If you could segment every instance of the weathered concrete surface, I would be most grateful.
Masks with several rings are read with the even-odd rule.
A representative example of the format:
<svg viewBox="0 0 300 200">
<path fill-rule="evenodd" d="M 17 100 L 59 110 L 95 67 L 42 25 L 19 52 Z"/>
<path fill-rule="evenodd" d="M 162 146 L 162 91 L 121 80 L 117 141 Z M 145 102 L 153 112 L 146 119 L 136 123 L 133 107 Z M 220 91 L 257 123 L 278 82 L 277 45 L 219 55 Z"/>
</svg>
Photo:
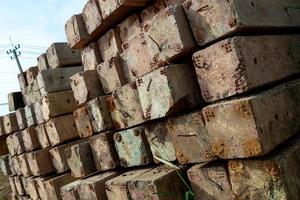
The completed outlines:
<svg viewBox="0 0 300 200">
<path fill-rule="evenodd" d="M 15 111 L 14 113 L 10 113 L 6 115 L 3 116 L 3 120 L 4 130 L 6 134 L 9 134 L 19 130 L 18 124 L 17 121 Z"/>
<path fill-rule="evenodd" d="M 36 77 L 38 74 L 38 67 L 36 66 L 32 66 L 34 67 L 31 67 L 25 71 L 25 75 L 27 82 L 29 85 L 33 83 L 36 78 Z"/>
<path fill-rule="evenodd" d="M 120 23 L 117 27 L 119 31 L 120 34 L 120 38 L 122 43 L 128 42 L 132 37 L 141 33 L 142 31 L 142 27 L 141 22 L 138 15 L 136 14 L 132 14 Z"/>
<path fill-rule="evenodd" d="M 49 94 L 42 99 L 42 111 L 46 121 L 52 118 L 62 115 L 66 114 L 71 113 L 78 108 L 72 89 L 71 90 L 65 91 L 53 93 Z"/>
<path fill-rule="evenodd" d="M 26 195 L 26 193 L 25 188 L 23 184 L 22 177 L 20 176 L 16 176 L 14 177 L 14 181 L 16 188 L 17 194 L 21 196 Z"/>
<path fill-rule="evenodd" d="M 65 67 L 72 66 L 80 66 L 82 63 L 81 59 L 81 55 L 80 50 L 73 50 L 68 47 L 67 43 L 53 43 L 47 50 L 46 52 L 48 61 L 50 68 L 54 69 L 55 68 Z"/>
<path fill-rule="evenodd" d="M 88 137 L 93 135 L 94 134 L 90 118 L 88 114 L 87 110 L 85 106 L 82 107 L 74 111 L 73 113 L 75 120 L 75 121 L 79 136 L 82 138 Z"/>
<path fill-rule="evenodd" d="M 109 170 L 114 169 L 119 166 L 119 160 L 118 155 L 115 148 L 114 143 L 113 137 L 114 133 L 112 132 L 104 132 L 89 138 L 89 140 L 95 164 L 98 171 L 105 171 Z"/>
<path fill-rule="evenodd" d="M 179 163 L 183 164 L 192 163 L 206 162 L 211 161 L 217 159 L 211 149 L 209 138 L 208 134 L 205 128 L 204 120 L 201 111 L 197 111 L 187 114 L 183 114 L 173 117 L 169 118 L 166 122 L 166 126 L 175 150 L 177 159 Z"/>
<path fill-rule="evenodd" d="M 69 114 L 52 119 L 45 124 L 45 126 L 50 142 L 52 146 L 55 146 L 67 141 L 78 138 L 79 136 L 78 131 L 76 127 L 76 125 L 73 114 Z"/>
<path fill-rule="evenodd" d="M 22 174 L 19 161 L 18 158 L 17 154 L 16 156 L 12 157 L 12 166 L 13 166 L 16 173 L 16 175 L 21 176 Z"/>
<path fill-rule="evenodd" d="M 300 199 L 299 188 L 300 190 L 299 179 L 300 175 L 299 170 L 294 170 L 299 168 L 300 162 L 299 156 L 300 150 L 300 141 L 299 136 L 292 138 L 289 142 L 281 146 L 281 149 L 278 149 L 268 156 L 261 159 L 253 160 L 237 160 L 229 161 L 228 167 L 230 179 L 233 191 L 238 198 L 242 199 L 250 199 L 248 200 L 257 199 Z"/>
<path fill-rule="evenodd" d="M 194 166 L 188 170 L 188 177 L 196 199 L 206 199 L 211 200 L 215 199 L 226 200 L 231 200 L 235 199 L 233 194 L 229 176 L 228 175 L 227 163 L 225 162 L 223 163 L 216 163 L 204 165 L 202 164 L 198 164 Z"/>
<path fill-rule="evenodd" d="M 114 126 L 117 129 L 121 129 L 130 127 L 141 123 L 144 122 L 144 118 L 142 109 L 140 105 L 139 97 L 137 89 L 137 86 L 135 82 L 131 83 L 129 83 L 113 92 L 111 97 L 108 98 L 109 109 L 110 111 Z"/>
<path fill-rule="evenodd" d="M 95 133 L 99 133 L 105 131 L 113 129 L 113 125 L 111 116 L 109 110 L 107 100 L 108 96 L 100 96 L 102 97 L 98 97 L 90 101 L 86 104 L 86 108 L 90 119 L 91 119 L 91 122 L 93 130 Z"/>
<path fill-rule="evenodd" d="M 73 177 L 80 178 L 84 177 L 96 171 L 95 163 L 94 162 L 91 148 L 89 142 L 90 141 L 83 141 L 83 142 L 73 145 L 65 149 L 65 151 L 67 159 L 68 164 L 71 170 L 71 173 Z"/>
<path fill-rule="evenodd" d="M 10 167 L 12 167 L 12 163 L 11 156 L 7 154 L 8 155 L 1 156 L 0 159 L 0 165 L 1 173 L 6 176 L 11 176 L 15 174 L 14 169 Z"/>
<path fill-rule="evenodd" d="M 164 0 L 164 1 L 166 5 L 166 6 L 177 5 L 182 5 L 185 0 Z"/>
<path fill-rule="evenodd" d="M 23 96 L 21 92 L 13 92 L 8 94 L 8 101 L 9 111 L 15 111 L 20 108 L 22 108 L 26 105 L 24 105 Z"/>
<path fill-rule="evenodd" d="M 29 105 L 28 105 L 24 107 L 25 111 L 25 119 L 26 117 L 27 126 L 30 127 L 34 126 L 38 123 L 37 122 L 36 116 L 34 110 L 34 106 L 35 105 L 31 104 Z"/>
<path fill-rule="evenodd" d="M 29 127 L 31 128 L 24 129 L 21 133 L 22 140 L 24 143 L 25 150 L 26 152 L 35 150 L 40 148 L 41 146 L 39 142 L 35 131 L 35 127 Z"/>
<path fill-rule="evenodd" d="M 93 199 L 98 200 L 106 200 L 107 198 L 105 190 L 105 183 L 109 180 L 117 176 L 119 174 L 116 172 L 106 172 L 91 177 L 84 180 L 83 181 L 79 191 L 79 195 L 81 200 L 89 200 Z"/>
<path fill-rule="evenodd" d="M 145 125 L 145 133 L 153 156 L 154 156 L 158 157 L 167 161 L 171 161 L 171 162 L 176 160 L 176 156 L 174 147 L 172 142 L 171 137 L 172 132 L 168 132 L 165 122 L 153 122 L 155 123 Z M 154 157 L 154 161 L 156 161 L 155 159 Z"/>
<path fill-rule="evenodd" d="M 22 130 L 26 128 L 27 128 L 27 122 L 25 113 L 25 109 L 23 108 L 19 108 L 16 112 L 16 118 L 19 129 Z M 1 126 L 1 130 L 3 130 L 2 128 Z M 0 120 L 3 122 L 1 119 Z M 4 126 L 3 127 L 4 129 Z"/>
<path fill-rule="evenodd" d="M 132 199 L 141 200 L 163 199 L 170 200 L 180 200 L 184 199 L 186 187 L 185 186 L 177 172 L 173 169 L 168 169 L 164 166 L 161 166 L 154 169 L 144 173 L 143 174 L 132 179 L 128 184 L 129 191 Z"/>
<path fill-rule="evenodd" d="M 110 93 L 129 82 L 128 78 L 125 75 L 123 68 L 122 58 L 119 56 L 115 56 L 110 59 L 106 60 L 97 66 L 97 71 L 100 78 L 103 88 L 105 94 L 109 94 Z"/>
<path fill-rule="evenodd" d="M 114 200 L 119 199 L 126 200 L 130 200 L 132 199 L 129 192 L 128 183 L 133 179 L 154 168 L 147 168 L 145 169 L 138 169 L 129 171 L 122 174 L 106 182 L 105 186 L 106 190 L 107 198 L 109 200 Z"/>
<path fill-rule="evenodd" d="M 274 0 L 266 2 L 258 1 L 251 1 L 235 0 L 231 1 L 207 0 L 202 1 L 196 0 L 187 0 L 183 4 L 195 37 L 197 41 L 198 45 L 204 45 L 212 42 L 218 39 L 229 36 L 244 33 L 251 34 L 254 30 L 256 33 L 270 31 L 275 32 L 275 30 L 286 30 L 300 26 L 299 13 L 297 9 L 300 3 L 296 0 L 287 1 L 283 2 L 279 0 Z"/>
<path fill-rule="evenodd" d="M 148 30 L 149 28 L 149 23 L 150 23 L 152 18 L 156 15 L 162 10 L 166 7 L 164 0 L 153 0 L 153 2 L 149 5 L 142 11 L 140 15 L 142 22 L 143 28 L 144 30 Z"/>
<path fill-rule="evenodd" d="M 82 62 L 84 67 L 84 71 L 91 70 L 96 70 L 97 66 L 102 62 L 102 58 L 100 52 L 99 47 L 97 42 L 92 42 L 94 43 L 91 43 L 81 51 Z"/>
<path fill-rule="evenodd" d="M 62 199 L 67 200 L 80 200 L 79 194 L 79 190 L 81 185 L 83 181 L 82 180 L 78 180 L 73 182 L 72 182 L 66 185 L 61 188 L 60 192 Z"/>
<path fill-rule="evenodd" d="M 98 0 L 89 0 L 84 7 L 82 12 L 83 18 L 85 25 L 86 29 L 88 33 L 92 38 L 92 39 L 96 40 L 104 33 L 108 30 L 107 24 L 103 23 L 103 20 L 101 11 Z"/>
<path fill-rule="evenodd" d="M 46 70 L 50 68 L 49 65 L 47 57 L 47 55 L 48 54 L 44 53 L 42 54 L 38 57 L 37 58 L 38 68 L 40 72 L 44 70 Z"/>
<path fill-rule="evenodd" d="M 50 148 L 47 148 L 43 149 L 26 153 L 27 159 L 30 164 L 30 168 L 31 172 L 34 176 L 43 176 L 48 174 L 54 172 L 54 168 L 51 160 L 49 152 Z"/>
<path fill-rule="evenodd" d="M 79 66 L 77 67 L 59 68 L 48 70 L 44 70 L 38 74 L 37 78 L 38 84 L 42 96 L 45 96 L 50 93 L 68 90 L 71 90 L 71 87 L 69 78 L 75 74 L 83 70 L 83 67 Z"/>
<path fill-rule="evenodd" d="M 65 25 L 65 31 L 69 47 L 72 49 L 81 49 L 85 47 L 90 41 L 91 39 L 86 30 L 82 14 L 76 14 L 78 15 L 74 15 L 68 20 L 67 21 Z"/>
<path fill-rule="evenodd" d="M 151 57 L 149 49 L 143 32 L 139 34 L 135 35 L 126 42 L 123 45 L 123 53 L 121 56 L 123 60 L 123 71 L 127 80 L 130 82 L 134 81 L 139 77 L 151 71 L 157 67 L 158 66 L 152 65 L 151 64 Z"/>
<path fill-rule="evenodd" d="M 205 126 L 208 132 L 210 144 L 214 155 L 221 159 L 243 158 L 260 156 L 268 153 L 280 144 L 299 131 L 300 127 L 299 116 L 300 118 L 300 98 L 300 81 L 296 80 L 279 86 L 262 93 L 248 97 L 218 103 L 204 108 L 203 111 Z"/>
<path fill-rule="evenodd" d="M 95 98 L 104 94 L 103 90 L 98 74 L 96 70 L 90 70 L 86 71 L 80 72 L 70 77 L 71 85 L 74 95 L 74 97 L 78 105 L 82 105 Z"/>
<path fill-rule="evenodd" d="M 209 102 L 218 100 L 238 94 L 243 93 L 262 86 L 287 78 L 300 72 L 300 57 L 299 59 L 300 49 L 295 46 L 300 43 L 299 35 L 280 35 L 274 36 L 268 35 L 268 36 L 236 37 L 224 40 L 197 52 L 193 55 L 193 59 L 196 70 L 198 81 L 201 88 L 202 95 L 205 100 Z M 274 56 L 279 58 L 281 59 L 274 59 Z"/>
<path fill-rule="evenodd" d="M 38 191 L 37 184 L 37 179 L 39 178 L 28 178 L 27 181 L 27 187 L 28 193 L 31 199 L 34 200 L 39 200 L 40 198 Z"/>
<path fill-rule="evenodd" d="M 5 131 L 4 127 L 3 116 L 0 116 L 0 136 L 7 134 L 5 132 Z M 18 121 L 18 120 L 17 119 L 17 121 Z"/>
<path fill-rule="evenodd" d="M 100 52 L 104 61 L 116 56 L 122 53 L 122 44 L 119 33 L 117 29 L 112 29 L 110 30 L 102 36 L 101 37 L 98 42 Z"/>
<path fill-rule="evenodd" d="M 67 155 L 65 151 L 68 148 L 74 145 L 82 142 L 84 140 L 76 140 L 76 141 L 69 143 L 60 145 L 53 148 L 49 151 L 53 165 L 57 173 L 60 174 L 64 172 L 66 172 L 70 169 L 68 164 L 67 161 Z"/>
<path fill-rule="evenodd" d="M 18 158 L 20 169 L 21 173 L 24 177 L 28 177 L 32 176 L 32 175 L 29 163 L 27 158 L 26 153 L 19 155 Z"/>
<path fill-rule="evenodd" d="M 142 77 L 136 81 L 139 98 L 140 102 L 143 112 L 143 118 L 149 120 L 157 119 L 168 116 L 172 114 L 192 108 L 201 103 L 202 101 L 200 90 L 198 86 L 194 71 L 191 66 L 183 64 L 176 65 L 165 66 L 154 71 Z"/>
<path fill-rule="evenodd" d="M 130 167 L 147 165 L 151 163 L 152 161 L 152 156 L 145 134 L 145 129 L 142 125 L 141 127 L 139 127 L 115 133 L 114 136 L 115 145 L 120 161 L 120 165 L 123 167 Z"/>
<path fill-rule="evenodd" d="M 145 32 L 145 36 L 150 52 L 151 56 L 151 60 L 152 66 L 160 66 L 172 63 L 183 58 L 191 53 L 196 46 L 196 42 L 195 42 L 183 9 L 182 6 L 170 6 L 161 11 L 153 18 L 149 24 L 149 28 Z"/>
<path fill-rule="evenodd" d="M 46 148 L 51 146 L 51 144 L 46 130 L 45 125 L 46 124 L 40 124 L 39 126 L 35 127 L 35 129 L 36 135 L 40 145 L 41 145 L 41 148 Z"/>
<path fill-rule="evenodd" d="M 62 175 L 54 177 L 48 180 L 44 181 L 44 185 L 46 194 L 46 198 L 49 200 L 62 200 L 60 192 L 61 188 L 66 185 L 76 180 L 76 179 L 72 177 L 70 173 L 67 173 Z"/>
</svg>

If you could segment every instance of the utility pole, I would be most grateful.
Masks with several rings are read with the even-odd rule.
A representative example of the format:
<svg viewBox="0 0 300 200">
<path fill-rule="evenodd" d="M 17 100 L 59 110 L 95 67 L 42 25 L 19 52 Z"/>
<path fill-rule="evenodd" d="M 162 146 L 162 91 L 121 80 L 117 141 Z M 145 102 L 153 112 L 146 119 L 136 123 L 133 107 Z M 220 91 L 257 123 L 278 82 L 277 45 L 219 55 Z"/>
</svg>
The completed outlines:
<svg viewBox="0 0 300 200">
<path fill-rule="evenodd" d="M 23 73 L 23 70 L 18 57 L 21 55 L 21 52 L 16 50 L 20 49 L 20 44 L 16 45 L 17 46 L 13 45 L 11 38 L 10 39 L 12 45 L 12 49 L 11 49 L 6 52 L 9 56 L 9 54 L 13 54 L 13 56 L 10 56 L 11 60 L 15 59 L 19 69 L 20 73 Z"/>
</svg>

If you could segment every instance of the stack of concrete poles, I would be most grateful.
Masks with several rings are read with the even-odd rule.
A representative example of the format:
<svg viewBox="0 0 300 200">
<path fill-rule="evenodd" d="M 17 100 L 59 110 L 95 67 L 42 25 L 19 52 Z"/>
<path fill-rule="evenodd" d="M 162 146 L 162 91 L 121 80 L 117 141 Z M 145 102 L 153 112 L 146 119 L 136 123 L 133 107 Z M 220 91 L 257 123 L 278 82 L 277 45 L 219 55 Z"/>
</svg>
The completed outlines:
<svg viewBox="0 0 300 200">
<path fill-rule="evenodd" d="M 80 14 L 75 14 L 66 22 L 65 29 L 68 43 L 53 43 L 46 52 L 38 58 L 38 67 L 33 67 L 18 76 L 21 92 L 9 93 L 9 103 L 12 113 L 0 118 L 1 140 L 1 168 L 10 180 L 13 199 L 70 200 L 175 200 L 190 199 L 203 200 L 268 199 L 279 200 L 300 199 L 300 160 L 300 11 L 300 3 L 296 0 L 283 1 L 217 0 L 88 0 Z"/>
</svg>

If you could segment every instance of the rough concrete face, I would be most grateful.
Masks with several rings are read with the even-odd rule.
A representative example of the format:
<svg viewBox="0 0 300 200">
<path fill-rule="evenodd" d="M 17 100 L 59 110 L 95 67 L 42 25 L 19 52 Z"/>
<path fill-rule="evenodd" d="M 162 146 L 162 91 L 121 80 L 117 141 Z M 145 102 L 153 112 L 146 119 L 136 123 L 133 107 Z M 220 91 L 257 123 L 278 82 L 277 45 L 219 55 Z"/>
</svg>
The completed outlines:
<svg viewBox="0 0 300 200">
<path fill-rule="evenodd" d="M 89 140 L 95 164 L 98 171 L 104 171 L 114 169 L 119 166 L 119 159 L 114 144 L 113 136 L 113 132 L 104 132 L 89 138 Z"/>
<path fill-rule="evenodd" d="M 131 129 L 115 133 L 114 136 L 115 145 L 120 161 L 120 165 L 123 167 L 128 167 L 141 166 L 149 164 L 152 162 L 152 155 L 149 147 L 147 141 L 145 134 L 145 128 L 143 127 L 139 127 Z"/>
<path fill-rule="evenodd" d="M 93 131 L 91 121 L 88 115 L 88 113 L 86 108 L 85 106 L 83 107 L 78 109 L 73 113 L 74 115 L 75 121 L 77 128 L 79 136 L 82 138 L 88 137 L 93 135 Z"/>
<path fill-rule="evenodd" d="M 84 67 L 84 71 L 91 70 L 96 70 L 97 66 L 102 62 L 102 59 L 99 48 L 98 43 L 94 42 L 92 43 L 91 43 L 86 47 L 83 49 L 81 53 L 82 61 Z"/>
<path fill-rule="evenodd" d="M 90 100 L 104 94 L 102 86 L 97 73 L 96 70 L 87 70 L 89 71 L 80 72 L 74 75 L 70 78 L 71 82 L 71 86 L 74 93 L 74 98 L 75 98 L 78 105 L 80 105 L 84 104 Z"/>
<path fill-rule="evenodd" d="M 46 148 L 51 146 L 51 144 L 49 140 L 49 139 L 45 126 L 45 124 L 42 124 L 36 127 L 35 128 L 35 132 L 37 136 L 38 141 L 42 148 Z"/>
<path fill-rule="evenodd" d="M 122 53 L 122 44 L 120 38 L 119 31 L 116 29 L 111 29 L 100 38 L 98 42 L 99 46 L 99 49 L 101 53 L 103 60 L 109 60 L 109 59 L 118 55 Z"/>
<path fill-rule="evenodd" d="M 72 89 L 67 91 L 65 91 L 53 93 L 49 94 L 42 99 L 42 111 L 46 121 L 54 117 L 55 117 L 66 114 L 71 113 L 78 108 Z"/>
<path fill-rule="evenodd" d="M 49 65 L 47 57 L 47 55 L 48 54 L 44 53 L 40 55 L 37 59 L 38 66 L 37 66 L 40 72 L 44 70 L 46 70 L 50 68 Z"/>
<path fill-rule="evenodd" d="M 132 179 L 128 184 L 130 194 L 132 199 L 143 200 L 141 199 L 147 200 L 158 199 L 158 200 L 162 199 L 171 200 L 180 200 L 184 199 L 185 190 L 185 186 L 181 180 L 179 175 L 177 174 L 176 170 L 165 169 L 165 167 L 161 166 L 147 172 L 143 173 L 143 174 Z"/>
<path fill-rule="evenodd" d="M 22 108 L 26 105 L 24 105 L 23 97 L 21 92 L 13 92 L 8 94 L 8 101 L 9 111 L 15 111 L 20 108 Z"/>
<path fill-rule="evenodd" d="M 14 154 L 18 154 L 18 155 L 23 153 L 27 150 L 25 150 L 25 146 L 24 141 L 22 136 L 22 132 L 15 132 L 13 135 L 12 140 L 13 141 L 9 140 L 7 141 L 12 142 L 12 145 L 8 143 L 6 144 L 9 146 L 13 146 L 14 150 L 12 151 L 16 153 Z"/>
<path fill-rule="evenodd" d="M 150 23 L 152 18 L 156 15 L 162 10 L 166 7 L 164 1 L 165 0 L 155 0 L 143 10 L 140 15 L 142 22 L 143 28 L 144 30 L 148 30 L 149 26 L 149 22 Z"/>
<path fill-rule="evenodd" d="M 5 155 L 9 153 L 9 151 L 6 141 L 7 136 L 4 136 L 0 137 L 0 156 Z"/>
<path fill-rule="evenodd" d="M 128 41 L 129 41 L 130 38 L 141 33 L 142 32 L 142 28 L 139 16 L 137 14 L 133 14 L 131 15 L 118 25 L 118 27 L 120 35 L 121 42 L 124 43 Z"/>
<path fill-rule="evenodd" d="M 35 126 L 37 123 L 36 114 L 35 116 L 34 108 L 33 104 L 29 104 L 31 105 L 28 105 L 24 107 L 25 111 L 25 115 L 27 123 L 27 126 L 30 127 Z"/>
<path fill-rule="evenodd" d="M 12 160 L 10 155 L 3 155 L 5 156 L 1 156 L 0 159 L 0 168 L 2 172 L 5 176 L 10 176 L 15 174 L 14 170 L 13 169 L 12 167 L 11 169 L 12 164 Z"/>
<path fill-rule="evenodd" d="M 171 136 L 170 132 L 168 132 L 165 122 L 156 122 L 158 123 L 154 123 L 146 125 L 145 133 L 147 138 L 147 140 L 150 146 L 151 151 L 153 155 L 160 158 L 171 162 L 176 160 L 175 150 L 173 144 L 171 140 Z M 155 162 L 155 157 L 154 160 Z"/>
<path fill-rule="evenodd" d="M 279 0 L 272 0 L 271 2 L 251 1 L 235 0 L 228 2 L 229 1 L 209 0 L 202 1 L 196 0 L 186 0 L 183 5 L 198 45 L 204 45 L 227 36 L 244 32 L 250 32 L 254 30 L 258 31 L 264 29 L 271 29 L 299 27 L 300 23 L 298 13 L 294 12 L 292 8 L 297 7 L 298 1 L 295 0 L 283 3 Z M 287 14 L 284 8 L 288 8 L 288 12 L 294 13 L 292 14 Z"/>
<path fill-rule="evenodd" d="M 169 134 L 173 143 L 176 154 L 177 159 L 179 163 L 184 164 L 191 163 L 208 162 L 217 159 L 211 149 L 209 137 L 207 132 L 205 128 L 204 120 L 201 111 L 195 111 L 195 112 L 174 117 L 169 118 L 166 122 L 166 126 Z"/>
<path fill-rule="evenodd" d="M 36 179 L 38 178 L 29 178 L 27 182 L 28 183 L 27 187 L 28 189 L 28 193 L 30 197 L 32 200 L 36 200 L 40 199 L 37 186 L 37 182 Z"/>
<path fill-rule="evenodd" d="M 26 87 L 28 86 L 28 84 L 26 78 L 26 74 L 27 73 L 23 72 L 19 74 L 18 75 L 18 80 L 21 91 L 24 92 Z"/>
<path fill-rule="evenodd" d="M 84 180 L 83 181 L 79 191 L 79 195 L 81 200 L 106 200 L 107 198 L 105 191 L 105 183 L 109 180 L 117 176 L 119 174 L 116 172 L 107 172 L 97 175 L 93 176 Z"/>
<path fill-rule="evenodd" d="M 48 180 L 44 181 L 45 186 L 46 198 L 50 200 L 62 200 L 62 198 L 60 192 L 61 188 L 66 185 L 76 180 L 76 179 L 72 177 L 70 173 L 66 173 L 68 174 L 59 175 L 61 176 L 54 177 Z"/>
<path fill-rule="evenodd" d="M 26 128 L 27 128 L 27 122 L 25 113 L 25 109 L 23 108 L 19 108 L 16 112 L 16 118 L 19 129 L 22 130 Z M 2 127 L 1 130 L 3 130 Z M 2 119 L 1 121 L 3 122 Z M 4 129 L 4 126 L 3 127 Z"/>
<path fill-rule="evenodd" d="M 13 156 L 17 153 L 15 151 L 14 140 L 15 134 L 10 134 L 6 139 L 6 143 L 8 150 L 9 154 L 12 156 Z"/>
<path fill-rule="evenodd" d="M 145 30 L 145 35 L 147 43 L 151 56 L 151 60 L 152 66 L 160 66 L 168 64 L 183 58 L 187 55 L 191 53 L 196 46 L 192 33 L 190 30 L 187 19 L 181 6 L 171 6 L 166 8 L 157 14 L 151 21 L 147 30 Z"/>
<path fill-rule="evenodd" d="M 79 178 L 84 177 L 96 171 L 96 167 L 95 166 L 89 141 L 86 141 L 79 143 L 67 148 L 65 151 L 67 156 L 67 161 L 72 173 L 72 177 Z"/>
<path fill-rule="evenodd" d="M 167 6 L 178 5 L 182 5 L 185 0 L 164 0 L 164 1 L 166 5 Z"/>
<path fill-rule="evenodd" d="M 89 35 L 91 35 L 94 39 L 97 34 L 99 33 L 97 33 L 102 21 L 102 17 L 99 5 L 98 0 L 89 0 L 84 7 L 82 13 L 84 23 L 87 31 Z"/>
<path fill-rule="evenodd" d="M 67 162 L 67 155 L 65 151 L 68 148 L 72 146 L 81 142 L 83 141 L 81 140 L 76 140 L 75 142 L 64 144 L 57 146 L 53 148 L 49 151 L 53 165 L 55 169 L 58 174 L 66 172 L 70 169 Z"/>
<path fill-rule="evenodd" d="M 16 188 L 17 194 L 21 196 L 25 195 L 26 193 L 25 188 L 23 184 L 21 176 L 16 176 L 14 177 L 14 181 Z"/>
<path fill-rule="evenodd" d="M 227 163 L 215 163 L 211 164 L 206 165 L 200 164 L 194 166 L 188 170 L 188 177 L 196 199 L 214 199 L 231 200 L 235 199 L 232 190 L 227 168 Z"/>
<path fill-rule="evenodd" d="M 67 37 L 68 45 L 71 49 L 81 49 L 85 47 L 89 42 L 91 39 L 86 30 L 82 14 L 77 14 L 79 15 L 74 15 L 66 22 L 65 27 L 65 32 Z"/>
<path fill-rule="evenodd" d="M 16 114 L 14 113 L 10 113 L 4 116 L 3 117 L 3 121 L 5 133 L 8 134 L 12 133 L 19 130 L 18 124 L 17 123 Z"/>
<path fill-rule="evenodd" d="M 14 156 L 13 158 L 12 156 L 12 161 L 14 168 L 14 169 L 16 173 L 16 175 L 21 176 L 22 174 L 18 158 L 18 156 Z"/>
<path fill-rule="evenodd" d="M 26 152 L 35 150 L 41 147 L 36 134 L 35 129 L 34 127 L 29 127 L 31 128 L 28 128 L 22 131 L 22 139 L 24 143 L 25 149 Z"/>
<path fill-rule="evenodd" d="M 123 61 L 123 69 L 126 79 L 130 82 L 134 81 L 139 77 L 151 71 L 156 68 L 156 66 L 152 66 L 151 63 L 151 57 L 146 41 L 145 37 L 143 33 L 134 36 L 128 41 L 123 44 L 123 49 L 124 51 L 122 55 L 121 54 Z"/>
<path fill-rule="evenodd" d="M 34 66 L 35 67 L 30 67 L 30 68 L 26 70 L 25 74 L 27 82 L 29 85 L 33 83 L 36 78 L 36 77 L 38 74 L 38 68 Z"/>
<path fill-rule="evenodd" d="M 38 77 L 37 75 L 38 86 L 41 92 L 42 97 L 43 96 L 47 96 L 47 94 L 61 91 L 70 90 L 71 90 L 71 87 L 69 78 L 75 74 L 83 70 L 84 69 L 80 66 L 76 67 L 60 68 L 55 69 L 47 70 L 45 70 L 39 73 Z"/>
<path fill-rule="evenodd" d="M 113 128 L 113 125 L 110 113 L 108 107 L 107 100 L 108 96 L 100 96 L 102 97 L 98 97 L 90 101 L 86 104 L 86 107 L 89 117 L 91 120 L 92 127 L 95 133 L 96 132 L 97 133 L 109 130 Z"/>
<path fill-rule="evenodd" d="M 26 153 L 19 155 L 18 158 L 19 163 L 20 167 L 21 174 L 25 177 L 30 177 L 32 174 L 30 168 L 30 164 L 29 166 L 28 160 L 26 154 Z"/>
<path fill-rule="evenodd" d="M 41 99 L 41 94 L 38 87 L 37 79 L 33 79 L 35 80 L 30 84 L 26 86 L 23 92 L 24 99 L 23 99 L 25 104 L 28 105 L 32 104 Z"/>
<path fill-rule="evenodd" d="M 144 118 L 148 120 L 156 119 L 170 115 L 196 106 L 201 103 L 201 96 L 200 92 L 193 69 L 188 65 L 180 64 L 178 65 L 171 65 L 160 68 L 144 76 L 136 81 L 139 98 L 142 107 Z"/>
<path fill-rule="evenodd" d="M 30 165 L 31 173 L 35 176 L 43 176 L 52 172 L 54 172 L 54 168 L 51 160 L 49 152 L 50 148 L 47 148 L 39 150 L 32 152 L 30 152 L 26 154 L 28 162 Z"/>
<path fill-rule="evenodd" d="M 229 173 L 232 189 L 236 196 L 242 199 L 291 199 L 300 199 L 299 188 L 299 181 L 297 177 L 299 177 L 299 170 L 294 170 L 290 168 L 298 168 L 300 163 L 299 154 L 300 150 L 299 141 L 299 135 L 298 135 L 282 145 L 282 149 L 278 149 L 269 155 L 260 159 L 254 160 L 235 160 L 229 161 L 228 166 Z"/>
<path fill-rule="evenodd" d="M 52 119 L 45 124 L 45 126 L 50 142 L 52 146 L 55 146 L 67 141 L 78 138 L 79 136 L 78 131 L 76 127 L 76 125 L 73 114 L 69 114 Z"/>
<path fill-rule="evenodd" d="M 55 68 L 65 67 L 72 66 L 80 66 L 81 64 L 81 57 L 80 50 L 72 50 L 68 47 L 67 43 L 53 43 L 47 50 L 46 52 L 48 61 L 50 68 L 54 69 Z"/>
<path fill-rule="evenodd" d="M 81 185 L 83 181 L 82 180 L 78 180 L 76 181 L 75 181 L 66 185 L 61 188 L 61 192 L 60 192 L 62 199 L 69 200 L 78 200 L 80 199 L 79 194 L 79 190 Z"/>
<path fill-rule="evenodd" d="M 115 56 L 108 60 L 106 60 L 97 66 L 97 71 L 101 81 L 103 88 L 105 94 L 109 94 L 118 88 L 124 85 L 129 82 L 126 76 L 125 75 L 123 68 L 122 58 L 119 56 Z"/>
<path fill-rule="evenodd" d="M 45 122 L 45 119 L 43 115 L 42 108 L 42 101 L 40 100 L 36 102 L 33 105 L 35 116 L 36 118 L 37 124 L 41 124 Z"/>
<path fill-rule="evenodd" d="M 134 82 L 135 83 L 130 83 L 120 88 L 113 92 L 111 97 L 108 98 L 109 109 L 110 111 L 114 126 L 117 129 L 121 129 L 130 127 L 141 123 L 144 122 L 143 112 L 141 107 L 140 104 L 136 83 Z"/>
<path fill-rule="evenodd" d="M 300 49 L 290 44 L 300 44 L 299 35 L 281 35 L 279 36 L 266 36 L 244 37 L 236 37 L 224 40 L 198 52 L 193 55 L 193 59 L 196 70 L 198 81 L 201 88 L 202 95 L 205 100 L 209 102 L 218 100 L 238 94 L 243 93 L 262 86 L 268 84 L 287 78 L 295 74 L 299 73 L 299 57 L 294 56 L 300 54 Z M 274 55 L 281 58 L 279 59 L 274 59 Z"/>
<path fill-rule="evenodd" d="M 263 155 L 271 151 L 278 145 L 290 137 L 298 131 L 300 126 L 298 121 L 299 113 L 298 97 L 300 80 L 296 80 L 279 86 L 261 94 L 234 100 L 218 103 L 214 105 L 208 106 L 203 109 L 204 118 L 209 137 L 211 147 L 214 154 L 220 158 L 224 159 L 235 158 L 244 158 Z M 270 103 L 270 98 L 273 101 Z"/>
<path fill-rule="evenodd" d="M 147 168 L 145 169 L 141 169 L 129 171 L 122 174 L 106 182 L 105 186 L 106 190 L 107 198 L 109 200 L 114 200 L 119 199 L 126 200 L 130 200 L 132 199 L 129 192 L 128 183 L 133 179 L 141 175 L 146 172 L 151 170 L 153 168 Z"/>
</svg>

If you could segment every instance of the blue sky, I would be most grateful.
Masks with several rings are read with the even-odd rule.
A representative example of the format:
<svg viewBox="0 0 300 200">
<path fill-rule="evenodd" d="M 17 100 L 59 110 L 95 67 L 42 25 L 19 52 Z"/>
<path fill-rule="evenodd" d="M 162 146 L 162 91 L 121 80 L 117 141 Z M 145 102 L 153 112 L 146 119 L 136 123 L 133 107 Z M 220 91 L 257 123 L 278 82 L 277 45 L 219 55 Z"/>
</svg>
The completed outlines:
<svg viewBox="0 0 300 200">
<path fill-rule="evenodd" d="M 7 93 L 20 90 L 19 87 L 17 78 L 18 70 L 16 63 L 10 59 L 5 52 L 9 47 L 10 42 L 9 37 L 11 37 L 14 44 L 21 44 L 21 52 L 23 53 L 20 57 L 20 61 L 24 70 L 30 67 L 36 65 L 36 58 L 39 54 L 43 53 L 50 44 L 54 42 L 61 42 L 66 41 L 64 30 L 64 25 L 66 21 L 70 16 L 81 12 L 86 0 L 28 0 L 24 1 L 18 0 L 11 0 L 7 1 L 2 1 L 0 7 L 0 87 L 0 103 L 7 103 Z M 0 106 L 0 115 L 5 115 L 8 111 L 7 106 Z M 40 48 L 33 48 L 27 45 L 38 46 Z"/>
</svg>

